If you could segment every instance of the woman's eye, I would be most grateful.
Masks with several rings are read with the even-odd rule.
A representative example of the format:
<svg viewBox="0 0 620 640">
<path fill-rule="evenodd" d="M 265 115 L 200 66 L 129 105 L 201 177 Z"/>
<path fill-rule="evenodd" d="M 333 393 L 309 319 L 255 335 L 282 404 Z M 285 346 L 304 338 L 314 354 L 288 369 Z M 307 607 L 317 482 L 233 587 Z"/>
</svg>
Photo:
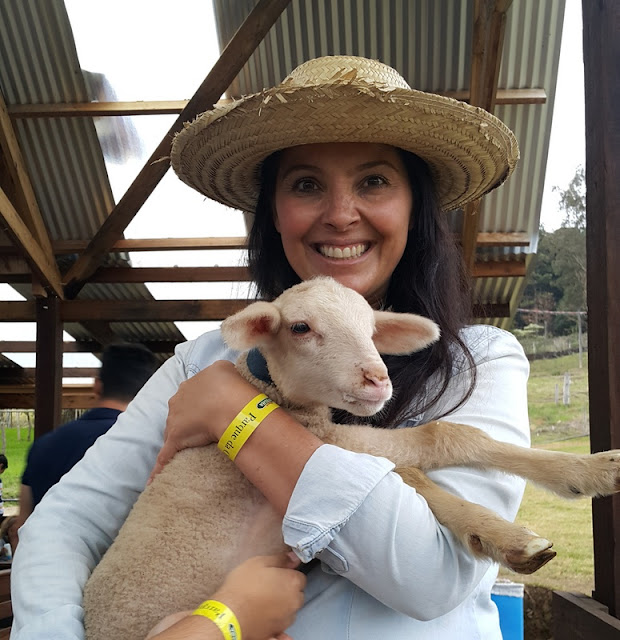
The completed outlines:
<svg viewBox="0 0 620 640">
<path fill-rule="evenodd" d="M 372 176 L 368 176 L 364 181 L 364 186 L 373 187 L 383 186 L 387 184 L 387 180 L 383 177 L 378 175 L 374 175 Z"/>
<path fill-rule="evenodd" d="M 308 324 L 301 322 L 292 325 L 291 328 L 292 333 L 297 334 L 304 334 L 309 332 L 310 328 Z"/>
<path fill-rule="evenodd" d="M 308 179 L 302 179 L 297 181 L 295 185 L 295 190 L 303 192 L 310 192 L 316 190 L 318 187 L 314 180 Z"/>
</svg>

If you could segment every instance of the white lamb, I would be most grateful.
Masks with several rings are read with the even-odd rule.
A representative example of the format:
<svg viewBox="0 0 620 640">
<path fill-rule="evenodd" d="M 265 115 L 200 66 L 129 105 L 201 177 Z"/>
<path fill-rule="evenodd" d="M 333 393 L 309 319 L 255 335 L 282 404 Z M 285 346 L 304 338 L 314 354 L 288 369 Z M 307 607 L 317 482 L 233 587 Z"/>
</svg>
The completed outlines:
<svg viewBox="0 0 620 640">
<path fill-rule="evenodd" d="M 418 316 L 372 310 L 361 296 L 328 278 L 317 278 L 292 287 L 272 303 L 256 302 L 223 322 L 222 335 L 230 346 L 241 351 L 258 348 L 266 361 L 272 383 L 260 381 L 249 372 L 246 351 L 236 364 L 245 377 L 294 415 L 322 440 L 355 451 L 384 456 L 395 463 L 402 478 L 424 496 L 435 515 L 474 555 L 490 557 L 517 572 L 532 573 L 555 555 L 550 542 L 482 507 L 447 493 L 427 478 L 423 471 L 457 465 L 497 469 L 520 475 L 564 497 L 606 495 L 619 490 L 620 451 L 581 456 L 523 448 L 493 440 L 477 428 L 438 421 L 414 428 L 388 430 L 331 423 L 329 407 L 344 409 L 355 415 L 372 415 L 381 409 L 393 391 L 380 353 L 403 354 L 424 348 L 440 336 L 435 323 Z M 193 608 L 218 587 L 228 570 L 248 556 L 282 551 L 281 518 L 221 451 L 215 445 L 180 451 L 139 498 L 116 539 L 87 582 L 84 598 L 87 639 L 143 640 L 151 628 L 166 614 Z M 165 563 L 161 552 L 172 540 L 175 546 L 174 561 Z"/>
</svg>

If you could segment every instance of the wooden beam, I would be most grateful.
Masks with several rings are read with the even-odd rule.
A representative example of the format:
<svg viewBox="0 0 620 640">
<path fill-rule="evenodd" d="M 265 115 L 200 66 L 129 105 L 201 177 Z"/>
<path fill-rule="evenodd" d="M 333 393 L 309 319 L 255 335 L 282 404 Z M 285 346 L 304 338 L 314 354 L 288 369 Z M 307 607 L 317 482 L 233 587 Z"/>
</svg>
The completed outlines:
<svg viewBox="0 0 620 640">
<path fill-rule="evenodd" d="M 64 322 L 80 322 L 86 320 L 116 321 L 157 322 L 181 320 L 187 321 L 222 320 L 233 313 L 247 307 L 248 301 L 243 300 L 222 300 L 186 301 L 152 300 L 121 300 L 115 301 L 111 305 L 109 301 L 93 300 L 75 300 L 63 302 L 62 315 Z"/>
<path fill-rule="evenodd" d="M 474 0 L 474 17 L 470 87 L 470 105 L 481 107 L 493 114 L 495 108 L 505 28 L 506 15 L 512 0 Z M 480 200 L 465 205 L 464 210 L 462 237 L 463 256 L 467 267 L 472 272 L 475 260 L 476 242 L 479 226 Z"/>
<path fill-rule="evenodd" d="M 78 341 L 70 342 L 63 342 L 63 353 L 89 353 L 98 354 L 102 352 L 104 348 L 102 344 L 96 341 Z M 6 341 L 0 340 L 0 353 L 32 353 L 36 351 L 36 341 Z M 172 353 L 178 344 L 180 344 L 185 340 L 149 340 L 139 342 L 154 353 Z"/>
<path fill-rule="evenodd" d="M 510 277 L 525 277 L 526 273 L 526 266 L 524 261 L 486 261 L 488 262 L 478 261 L 475 265 L 472 275 L 475 278 L 487 278 Z"/>
<path fill-rule="evenodd" d="M 105 267 L 97 270 L 94 275 L 89 278 L 89 283 L 121 283 L 172 282 L 247 282 L 252 280 L 248 267 Z M 475 278 L 482 277 L 525 276 L 525 266 L 523 260 L 499 261 L 480 261 L 475 264 L 471 276 Z M 31 281 L 32 277 L 31 273 L 4 273 L 0 272 L 0 281 L 11 284 L 26 283 Z M 485 246 L 523 246 L 519 244 L 497 244 L 488 242 Z"/>
<path fill-rule="evenodd" d="M 552 603 L 553 637 L 559 640 L 618 640 L 620 636 L 620 620 L 610 615 L 606 607 L 597 601 L 582 594 L 556 591 L 553 595 Z"/>
<path fill-rule="evenodd" d="M 35 409 L 35 386 L 32 384 L 16 385 L 6 385 L 0 384 L 0 409 Z M 93 384 L 88 385 L 65 385 L 62 389 L 62 398 L 61 403 L 63 409 L 72 408 L 91 408 L 95 406 L 97 399 L 94 393 Z"/>
<path fill-rule="evenodd" d="M 142 267 L 138 268 L 130 267 L 110 267 L 108 268 L 101 268 L 89 278 L 89 283 L 130 283 L 163 282 L 228 282 L 251 281 L 251 276 L 247 267 Z"/>
<path fill-rule="evenodd" d="M 188 100 L 163 100 L 159 101 L 138 101 L 130 102 L 126 101 L 104 102 L 32 104 L 21 104 L 8 107 L 9 115 L 14 118 L 95 117 L 133 116 L 138 115 L 177 115 L 187 106 Z M 546 91 L 542 88 L 522 88 L 518 89 L 498 89 L 496 96 L 496 104 L 512 105 L 519 104 L 545 104 L 547 99 Z M 468 102 L 470 97 L 470 91 L 436 91 L 440 95 Z M 217 101 L 218 106 L 231 103 L 231 99 L 221 99 Z"/>
<path fill-rule="evenodd" d="M 533 88 L 531 89 L 497 89 L 495 96 L 495 105 L 539 104 L 545 104 L 547 100 L 546 90 L 542 89 Z M 464 91 L 455 91 L 437 92 L 441 95 L 470 103 L 470 91 L 466 90 Z"/>
<path fill-rule="evenodd" d="M 128 239 L 122 239 L 118 241 L 109 249 L 109 253 L 116 252 L 178 251 L 191 250 L 226 250 L 230 249 L 241 250 L 247 249 L 247 239 L 243 236 L 238 237 L 182 238 Z M 499 247 L 520 246 L 529 246 L 530 242 L 529 235 L 525 232 L 479 232 L 476 241 L 479 246 L 495 246 Z M 55 255 L 79 253 L 85 250 L 87 246 L 87 241 L 58 241 L 53 244 L 53 251 Z M 0 246 L 0 258 L 18 255 L 18 249 L 12 245 Z M 17 267 L 9 269 L 5 267 L 0 267 L 3 273 L 10 272 L 21 273 Z"/>
<path fill-rule="evenodd" d="M 117 252 L 170 251 L 197 250 L 212 250 L 247 249 L 247 240 L 246 236 L 236 237 L 183 238 L 125 239 L 118 240 L 109 250 L 110 253 Z M 73 240 L 75 241 L 58 241 L 53 244 L 53 251 L 55 255 L 82 253 L 88 245 L 87 241 Z M 0 257 L 18 255 L 18 249 L 12 245 L 0 246 Z"/>
<path fill-rule="evenodd" d="M 75 298 L 87 279 L 99 265 L 109 250 L 121 237 L 122 233 L 168 170 L 171 145 L 175 134 L 182 130 L 184 123 L 195 118 L 199 113 L 213 106 L 232 82 L 288 4 L 290 0 L 258 0 L 254 8 L 235 34 L 210 72 L 149 159 L 132 184 L 103 224 L 82 255 L 67 273 L 65 290 L 68 298 Z"/>
<path fill-rule="evenodd" d="M 36 368 L 26 367 L 11 368 L 9 367 L 0 367 L 0 384 L 7 384 L 34 383 L 36 372 Z M 62 378 L 69 377 L 97 377 L 99 373 L 99 367 L 63 367 L 61 373 Z"/>
<path fill-rule="evenodd" d="M 12 240 L 21 250 L 40 281 L 48 288 L 58 296 L 62 298 L 64 294 L 59 270 L 50 251 L 49 255 L 44 251 L 9 199 L 4 190 L 0 188 L 0 219 L 4 220 L 6 226 L 5 230 Z"/>
<path fill-rule="evenodd" d="M 530 245 L 530 236 L 525 232 L 478 232 L 476 242 L 479 247 L 526 247 Z"/>
<path fill-rule="evenodd" d="M 37 329 L 36 370 L 35 425 L 35 439 L 52 430 L 59 424 L 61 415 L 62 359 L 62 323 L 60 315 L 60 299 L 51 296 L 47 298 L 36 298 L 36 315 Z"/>
<path fill-rule="evenodd" d="M 0 93 L 0 147 L 7 161 L 6 165 L 8 169 L 19 205 L 19 213 L 4 191 L 0 189 L 0 215 L 8 226 L 9 236 L 41 272 L 42 283 L 47 286 L 58 296 L 64 296 L 60 287 L 60 273 L 53 256 L 50 239 L 42 217 L 24 160 L 1 91 Z M 37 254 L 32 256 L 31 251 Z"/>
<path fill-rule="evenodd" d="M 588 352 L 590 439 L 592 452 L 620 448 L 620 251 L 620 147 L 620 76 L 617 69 L 620 56 L 620 4 L 615 0 L 582 0 L 585 85 L 586 199 L 587 299 L 589 317 L 595 320 L 588 325 Z M 611 616 L 620 617 L 620 495 L 593 500 L 594 563 L 595 585 L 593 597 L 607 607 Z"/>
</svg>

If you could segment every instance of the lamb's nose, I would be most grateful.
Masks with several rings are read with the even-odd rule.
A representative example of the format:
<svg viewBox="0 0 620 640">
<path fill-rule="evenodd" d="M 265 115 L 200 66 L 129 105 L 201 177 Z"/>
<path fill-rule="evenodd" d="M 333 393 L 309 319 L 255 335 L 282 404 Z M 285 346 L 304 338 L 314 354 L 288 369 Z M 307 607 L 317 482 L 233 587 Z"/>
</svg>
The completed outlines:
<svg viewBox="0 0 620 640">
<path fill-rule="evenodd" d="M 382 388 L 386 387 L 389 383 L 389 379 L 387 374 L 383 373 L 379 374 L 371 371 L 364 371 L 364 383 L 369 386 L 373 386 L 378 388 Z"/>
</svg>

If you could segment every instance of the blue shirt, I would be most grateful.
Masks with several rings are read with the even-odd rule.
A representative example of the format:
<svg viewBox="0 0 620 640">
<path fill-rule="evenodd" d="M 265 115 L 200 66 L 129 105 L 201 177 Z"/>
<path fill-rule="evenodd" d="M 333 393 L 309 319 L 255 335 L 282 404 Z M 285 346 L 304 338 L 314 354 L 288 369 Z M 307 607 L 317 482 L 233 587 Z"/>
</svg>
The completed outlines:
<svg viewBox="0 0 620 640">
<path fill-rule="evenodd" d="M 29 450 L 26 467 L 22 477 L 22 484 L 31 487 L 34 507 L 39 503 L 47 491 L 61 479 L 75 464 L 81 460 L 85 453 L 101 435 L 107 432 L 116 421 L 121 412 L 117 409 L 105 408 L 94 408 L 84 413 L 80 418 L 65 424 L 35 440 Z"/>
<path fill-rule="evenodd" d="M 376 640 L 383 637 L 393 640 L 501 640 L 498 612 L 490 597 L 498 566 L 472 557 L 435 518 L 424 499 L 392 472 L 394 466 L 388 459 L 350 452 L 327 443 L 318 448 L 306 464 L 291 497 L 282 527 L 283 537 L 302 559 L 317 558 L 322 562 L 309 573 L 304 604 L 288 633 L 296 640 Z M 85 456 L 46 496 L 20 531 L 20 542 L 12 568 L 13 640 L 83 640 L 82 590 L 91 572 L 111 544 L 145 485 L 162 444 L 169 400 L 181 383 L 216 360 L 235 360 L 237 354 L 226 347 L 217 331 L 178 346 L 174 356 L 153 375 L 108 433 L 98 439 Z M 527 384 L 529 364 L 513 335 L 490 326 L 478 325 L 465 329 L 462 335 L 476 360 L 478 381 L 472 396 L 444 419 L 478 427 L 496 439 L 528 447 Z M 525 482 L 500 472 L 457 467 L 429 472 L 431 479 L 449 492 L 485 506 L 511 521 L 517 513 Z M 445 413 L 462 396 L 466 375 L 453 375 L 440 403 L 420 417 L 426 423 Z M 196 594 L 198 600 L 211 594 Z"/>
</svg>

